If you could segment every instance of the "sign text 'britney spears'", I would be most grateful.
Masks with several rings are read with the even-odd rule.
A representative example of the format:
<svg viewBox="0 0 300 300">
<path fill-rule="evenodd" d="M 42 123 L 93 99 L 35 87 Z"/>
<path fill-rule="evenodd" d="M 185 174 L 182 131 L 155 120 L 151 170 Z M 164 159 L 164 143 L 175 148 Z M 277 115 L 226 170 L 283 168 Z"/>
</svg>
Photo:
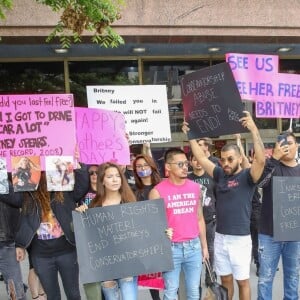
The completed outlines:
<svg viewBox="0 0 300 300">
<path fill-rule="evenodd" d="M 57 155 L 73 155 L 76 143 L 75 138 L 75 130 L 74 103 L 72 94 L 34 94 L 32 95 L 0 95 L 0 157 L 4 157 L 8 158 L 16 156 L 39 156 L 43 157 Z M 8 170 L 10 170 L 10 159 L 8 159 Z M 42 160 L 42 167 L 44 170 L 44 164 Z"/>
<path fill-rule="evenodd" d="M 256 117 L 275 118 L 279 117 L 286 118 L 298 118 L 300 115 L 300 75 L 283 73 L 278 73 L 279 67 L 279 57 L 275 55 L 241 54 L 234 53 L 228 53 L 226 56 L 226 60 L 229 64 L 232 70 L 234 76 L 242 99 L 254 101 L 256 102 Z"/>
</svg>

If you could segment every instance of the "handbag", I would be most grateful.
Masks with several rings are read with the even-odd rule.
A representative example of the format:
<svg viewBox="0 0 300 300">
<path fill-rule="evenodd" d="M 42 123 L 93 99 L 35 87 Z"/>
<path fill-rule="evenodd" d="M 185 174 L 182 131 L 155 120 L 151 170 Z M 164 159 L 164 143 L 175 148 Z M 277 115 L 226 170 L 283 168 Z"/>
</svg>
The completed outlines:
<svg viewBox="0 0 300 300">
<path fill-rule="evenodd" d="M 205 264 L 211 280 L 211 282 L 208 286 L 206 290 L 205 296 L 204 296 L 203 300 L 228 300 L 228 292 L 227 288 L 226 288 L 219 283 L 218 284 L 217 279 L 213 272 L 209 261 L 207 260 L 205 260 Z"/>
</svg>

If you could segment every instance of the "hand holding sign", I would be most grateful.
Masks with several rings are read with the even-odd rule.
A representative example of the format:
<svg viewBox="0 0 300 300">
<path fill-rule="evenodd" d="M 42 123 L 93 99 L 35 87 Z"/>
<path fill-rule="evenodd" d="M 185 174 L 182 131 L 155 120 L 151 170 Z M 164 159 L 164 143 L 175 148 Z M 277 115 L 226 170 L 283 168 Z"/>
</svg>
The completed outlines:
<svg viewBox="0 0 300 300">
<path fill-rule="evenodd" d="M 256 125 L 252 118 L 250 113 L 247 111 L 243 111 L 243 112 L 246 116 L 241 118 L 240 121 L 243 127 L 247 128 L 248 130 L 252 132 L 252 131 L 257 129 Z"/>
</svg>

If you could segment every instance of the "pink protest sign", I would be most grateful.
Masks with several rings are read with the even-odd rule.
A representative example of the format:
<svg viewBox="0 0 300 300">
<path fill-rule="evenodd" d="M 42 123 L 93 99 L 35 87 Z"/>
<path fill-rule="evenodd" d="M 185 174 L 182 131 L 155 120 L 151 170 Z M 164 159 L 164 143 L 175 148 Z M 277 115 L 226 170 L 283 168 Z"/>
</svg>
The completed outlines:
<svg viewBox="0 0 300 300">
<path fill-rule="evenodd" d="M 77 141 L 80 151 L 81 161 L 88 164 L 100 164 L 106 162 L 114 162 L 121 165 L 127 165 L 130 161 L 130 154 L 128 142 L 125 135 L 125 119 L 123 114 L 101 109 L 83 108 L 75 108 L 76 116 L 76 121 Z"/>
<path fill-rule="evenodd" d="M 284 118 L 300 118 L 300 76 L 295 74 L 278 73 L 273 79 L 274 92 L 276 96 L 273 100 L 256 101 L 256 117 L 275 118 L 279 117 Z"/>
<path fill-rule="evenodd" d="M 229 53 L 226 56 L 226 60 L 229 64 L 232 70 L 241 98 L 245 100 L 251 100 L 256 102 L 256 117 L 277 118 L 298 118 L 300 115 L 300 75 L 282 73 L 278 73 L 278 66 L 279 60 L 278 56 L 271 55 L 245 54 Z"/>
<path fill-rule="evenodd" d="M 10 157 L 21 156 L 40 156 L 42 157 L 56 155 L 73 155 L 75 147 L 75 133 L 74 106 L 73 95 L 69 94 L 34 94 L 32 95 L 0 95 L 0 157 L 5 157 L 9 158 L 7 161 L 8 170 L 11 171 Z M 41 170 L 45 169 L 44 159 L 41 159 Z"/>
<path fill-rule="evenodd" d="M 278 56 L 274 55 L 241 54 L 237 53 L 226 53 L 226 60 L 229 64 L 233 73 L 235 79 L 242 99 L 255 101 L 258 100 L 264 101 L 265 100 L 273 100 L 276 96 L 273 83 L 273 77 L 277 75 L 279 62 L 278 61 Z"/>
</svg>

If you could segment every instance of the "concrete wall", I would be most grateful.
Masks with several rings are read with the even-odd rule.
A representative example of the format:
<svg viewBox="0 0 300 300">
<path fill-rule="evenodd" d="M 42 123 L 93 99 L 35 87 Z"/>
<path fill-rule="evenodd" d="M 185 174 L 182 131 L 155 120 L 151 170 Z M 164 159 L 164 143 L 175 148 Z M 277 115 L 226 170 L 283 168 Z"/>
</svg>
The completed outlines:
<svg viewBox="0 0 300 300">
<path fill-rule="evenodd" d="M 119 34 L 129 36 L 143 35 L 148 36 L 170 36 L 174 35 L 207 36 L 269 36 L 273 37 L 280 36 L 300 36 L 300 0 L 206 0 L 191 0 L 187 1 L 181 0 L 125 0 L 126 6 L 122 13 L 122 19 L 114 24 Z M 14 9 L 7 13 L 7 19 L 0 22 L 0 36 L 39 36 L 48 35 L 52 27 L 60 17 L 46 6 L 37 3 L 33 0 L 14 0 Z"/>
</svg>

